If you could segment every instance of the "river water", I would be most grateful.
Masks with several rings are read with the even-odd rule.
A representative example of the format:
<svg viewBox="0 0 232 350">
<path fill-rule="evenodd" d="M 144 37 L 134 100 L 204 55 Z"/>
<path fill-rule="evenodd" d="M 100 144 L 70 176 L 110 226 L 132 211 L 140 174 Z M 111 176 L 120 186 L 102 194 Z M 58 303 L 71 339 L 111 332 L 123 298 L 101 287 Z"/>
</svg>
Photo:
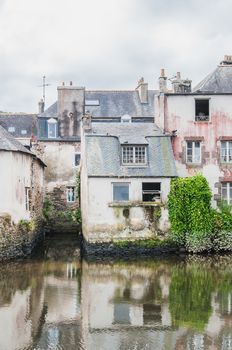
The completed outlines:
<svg viewBox="0 0 232 350">
<path fill-rule="evenodd" d="M 172 258 L 161 258 L 133 261 L 108 261 L 88 262 L 79 258 L 77 252 L 73 255 L 67 246 L 63 249 L 61 243 L 56 252 L 46 249 L 45 255 L 27 261 L 4 263 L 0 263 L 0 350 L 33 350 L 61 349 L 112 350 L 170 350 L 174 349 L 183 350 L 232 350 L 232 256 Z"/>
</svg>

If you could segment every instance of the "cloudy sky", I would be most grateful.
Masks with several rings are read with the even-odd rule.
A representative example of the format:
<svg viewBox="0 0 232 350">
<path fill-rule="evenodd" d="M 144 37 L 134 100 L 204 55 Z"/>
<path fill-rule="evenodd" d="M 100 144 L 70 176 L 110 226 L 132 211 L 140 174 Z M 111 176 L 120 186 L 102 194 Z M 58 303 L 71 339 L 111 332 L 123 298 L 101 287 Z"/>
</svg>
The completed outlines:
<svg viewBox="0 0 232 350">
<path fill-rule="evenodd" d="M 181 71 L 182 75 L 192 79 L 194 85 L 216 67 L 225 54 L 232 54 L 232 37 L 231 22 L 232 0 L 83 0 L 0 0 L 0 110 L 16 112 L 37 112 L 37 102 L 42 96 L 42 90 L 39 86 L 42 82 L 42 76 L 46 75 L 49 86 L 46 93 L 46 101 L 47 107 L 56 100 L 57 93 L 56 88 L 62 81 L 68 82 L 72 80 L 76 85 L 84 86 L 88 89 L 133 89 L 138 79 L 143 75 L 150 88 L 156 88 L 160 68 L 166 68 L 169 77 L 175 76 L 176 71 Z"/>
</svg>

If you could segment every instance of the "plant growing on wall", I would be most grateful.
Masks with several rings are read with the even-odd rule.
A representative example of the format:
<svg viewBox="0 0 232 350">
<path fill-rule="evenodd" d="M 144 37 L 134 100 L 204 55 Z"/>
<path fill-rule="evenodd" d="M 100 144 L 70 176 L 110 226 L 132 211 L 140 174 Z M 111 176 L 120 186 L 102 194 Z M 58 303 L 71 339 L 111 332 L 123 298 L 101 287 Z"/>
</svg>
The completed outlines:
<svg viewBox="0 0 232 350">
<path fill-rule="evenodd" d="M 168 202 L 169 216 L 171 224 L 171 238 L 177 243 L 186 247 L 188 251 L 197 252 L 210 249 L 212 245 L 213 219 L 211 205 L 211 199 L 212 195 L 207 180 L 200 174 L 195 176 L 186 178 L 179 178 L 172 181 Z"/>
</svg>

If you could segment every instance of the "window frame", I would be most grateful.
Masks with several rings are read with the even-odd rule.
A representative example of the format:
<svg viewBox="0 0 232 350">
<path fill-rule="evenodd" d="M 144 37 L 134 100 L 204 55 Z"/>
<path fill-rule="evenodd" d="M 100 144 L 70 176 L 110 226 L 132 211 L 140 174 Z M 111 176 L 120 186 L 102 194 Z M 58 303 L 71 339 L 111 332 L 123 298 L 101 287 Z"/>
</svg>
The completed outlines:
<svg viewBox="0 0 232 350">
<path fill-rule="evenodd" d="M 74 157 L 74 167 L 76 167 L 80 166 L 81 158 L 81 153 L 79 152 L 75 152 Z M 76 164 L 76 156 L 79 155 L 80 156 L 79 160 L 79 164 Z"/>
<path fill-rule="evenodd" d="M 232 182 L 221 182 L 221 200 L 223 201 L 227 201 L 225 202 L 229 205 L 232 205 L 232 195 L 230 198 L 230 188 L 232 191 Z M 224 188 L 222 187 L 226 187 L 226 198 L 227 199 L 223 198 L 223 190 Z"/>
<path fill-rule="evenodd" d="M 130 199 L 130 182 L 113 182 L 111 183 L 112 187 L 112 201 L 115 202 L 128 202 Z M 114 187 L 121 186 L 123 186 L 124 185 L 128 186 L 128 199 L 124 200 L 118 200 L 114 199 Z"/>
<path fill-rule="evenodd" d="M 139 145 L 128 144 L 124 145 L 121 145 L 121 162 L 123 166 L 137 166 L 135 167 L 142 166 L 147 166 L 148 162 L 148 156 L 147 145 Z M 143 163 L 139 162 L 136 162 L 136 148 L 144 148 L 145 152 L 145 160 Z M 124 162 L 124 150 L 129 148 L 132 148 L 133 152 L 132 159 L 134 160 L 131 162 Z M 129 156 L 131 155 L 127 156 L 127 159 L 131 157 Z"/>
<path fill-rule="evenodd" d="M 76 201 L 76 191 L 75 186 L 67 186 L 66 189 L 66 202 L 69 203 L 75 203 Z M 73 193 L 74 197 L 73 197 L 74 199 L 73 200 L 69 200 L 69 190 L 72 189 L 73 189 Z"/>
<path fill-rule="evenodd" d="M 53 118 L 49 119 L 47 121 L 47 137 L 50 139 L 55 139 L 57 138 L 58 130 L 58 121 Z M 51 127 L 55 127 L 55 136 L 51 136 L 50 133 L 50 129 Z M 54 120 L 51 120 L 52 119 Z"/>
<path fill-rule="evenodd" d="M 142 182 L 142 201 L 146 203 L 147 202 L 157 202 L 157 198 L 159 199 L 158 202 L 162 201 L 161 200 L 161 194 L 162 182 Z M 147 190 L 143 189 L 144 185 L 145 184 L 159 184 L 160 189 L 158 190 L 150 189 L 152 190 Z M 148 201 L 144 200 L 144 195 L 147 195 L 145 194 L 150 194 L 155 196 L 156 194 L 158 195 L 155 200 Z"/>
<path fill-rule="evenodd" d="M 220 162 L 226 164 L 232 164 L 232 153 L 231 151 L 231 160 L 229 160 L 230 154 L 229 152 L 230 148 L 232 152 L 232 149 L 232 141 L 228 140 L 224 140 L 220 141 Z M 226 153 L 225 151 L 225 156 L 223 156 L 222 153 L 223 147 L 222 149 L 222 144 L 225 144 L 226 145 L 225 149 Z M 222 160 L 224 159 L 221 159 L 225 157 L 226 159 L 227 160 Z M 231 142 L 231 148 L 229 146 Z"/>
<path fill-rule="evenodd" d="M 186 153 L 185 151 L 186 159 L 186 163 L 189 164 L 201 164 L 202 162 L 202 142 L 199 140 L 187 140 L 185 141 L 186 143 Z M 195 147 L 196 142 L 199 143 L 200 147 L 199 146 L 200 152 L 200 161 L 198 162 L 195 161 L 195 156 L 196 158 L 195 151 L 196 145 Z M 188 158 L 188 143 L 192 142 L 190 143 L 192 143 L 192 161 L 189 161 Z"/>
<path fill-rule="evenodd" d="M 26 211 L 31 211 L 31 188 L 29 187 L 25 187 L 25 207 Z"/>
<path fill-rule="evenodd" d="M 210 106 L 210 99 L 211 101 L 210 97 L 206 97 L 202 98 L 200 97 L 196 97 L 194 100 L 194 104 L 195 104 L 194 106 L 195 122 L 209 122 L 210 120 L 210 114 L 211 116 L 210 109 L 211 109 Z M 206 118 L 207 117 L 207 119 L 202 119 L 198 118 L 201 116 L 197 115 L 196 110 L 197 106 L 196 108 L 197 101 L 208 101 L 208 116 L 207 116 L 202 116 L 202 118 Z"/>
</svg>

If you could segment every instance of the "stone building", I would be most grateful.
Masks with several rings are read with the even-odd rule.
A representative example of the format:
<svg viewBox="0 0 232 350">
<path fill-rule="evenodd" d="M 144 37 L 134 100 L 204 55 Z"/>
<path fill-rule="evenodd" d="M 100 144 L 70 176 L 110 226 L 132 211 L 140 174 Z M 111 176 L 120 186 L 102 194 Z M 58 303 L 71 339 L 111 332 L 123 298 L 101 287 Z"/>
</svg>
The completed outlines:
<svg viewBox="0 0 232 350">
<path fill-rule="evenodd" d="M 6 215 L 10 216 L 11 219 L 15 224 L 21 220 L 28 220 L 41 215 L 43 199 L 43 189 L 44 185 L 43 178 L 45 164 L 34 154 L 26 148 L 2 127 L 0 125 L 0 159 L 1 165 L 0 180 L 0 191 L 1 195 L 0 206 L 0 219 Z"/>
<path fill-rule="evenodd" d="M 225 200 L 228 204 L 232 204 L 232 56 L 225 56 L 223 60 L 212 73 L 208 75 L 192 90 L 190 79 L 182 79 L 179 72 L 172 82 L 172 90 L 168 90 L 167 83 L 167 79 L 163 69 L 159 78 L 160 88 L 160 92 L 156 95 L 155 110 L 155 121 L 164 133 L 172 134 L 172 142 L 175 160 L 177 168 L 178 176 L 191 176 L 200 171 L 207 179 L 213 193 L 213 205 L 215 206 L 221 199 Z"/>
</svg>

